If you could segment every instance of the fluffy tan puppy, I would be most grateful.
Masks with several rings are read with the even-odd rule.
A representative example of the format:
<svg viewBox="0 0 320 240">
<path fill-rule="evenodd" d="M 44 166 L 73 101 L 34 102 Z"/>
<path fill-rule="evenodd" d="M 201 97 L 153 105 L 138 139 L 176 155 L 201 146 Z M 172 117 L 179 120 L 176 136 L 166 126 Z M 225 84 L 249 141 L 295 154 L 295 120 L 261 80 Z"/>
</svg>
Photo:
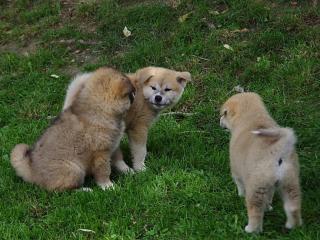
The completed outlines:
<svg viewBox="0 0 320 240">
<path fill-rule="evenodd" d="M 25 181 L 36 184 L 49 190 L 63 190 L 77 188 L 83 185 L 85 175 L 93 175 L 97 184 L 103 189 L 113 186 L 110 180 L 111 162 L 111 155 L 117 148 L 124 130 L 124 116 L 128 110 L 131 104 L 134 88 L 130 81 L 126 76 L 111 68 L 101 68 L 91 74 L 75 95 L 73 103 L 60 114 L 60 115 L 44 133 L 31 149 L 27 144 L 20 144 L 16 145 L 11 154 L 11 164 L 15 169 L 18 176 L 22 177 Z M 81 79 L 85 76 L 82 75 L 75 78 Z"/>
<path fill-rule="evenodd" d="M 188 72 L 181 72 L 159 67 L 147 67 L 139 70 L 135 73 L 131 74 L 127 74 L 136 89 L 136 94 L 135 99 L 125 119 L 126 128 L 126 132 L 128 135 L 130 148 L 133 158 L 133 169 L 136 171 L 141 171 L 145 169 L 145 159 L 147 152 L 146 148 L 148 131 L 153 122 L 154 122 L 161 111 L 170 107 L 177 103 L 182 95 L 187 82 L 191 81 L 191 74 Z M 74 97 L 86 78 L 74 81 L 70 85 L 63 108 L 66 109 L 73 101 Z M 121 150 L 117 149 L 112 158 L 112 165 L 118 170 L 122 172 L 128 172 L 132 170 L 124 161 L 122 155 Z"/>
<path fill-rule="evenodd" d="M 294 227 L 302 224 L 301 215 L 301 196 L 299 180 L 299 168 L 298 157 L 295 151 L 296 138 L 292 129 L 280 127 L 270 116 L 261 99 L 256 93 L 239 93 L 228 99 L 222 106 L 221 111 L 220 125 L 231 131 L 230 150 L 230 156 L 231 172 L 238 189 L 239 196 L 245 196 L 248 215 L 248 224 L 245 228 L 246 232 L 262 232 L 264 211 L 271 204 L 275 188 L 278 188 L 282 197 L 287 218 L 286 227 L 290 229 Z"/>
</svg>

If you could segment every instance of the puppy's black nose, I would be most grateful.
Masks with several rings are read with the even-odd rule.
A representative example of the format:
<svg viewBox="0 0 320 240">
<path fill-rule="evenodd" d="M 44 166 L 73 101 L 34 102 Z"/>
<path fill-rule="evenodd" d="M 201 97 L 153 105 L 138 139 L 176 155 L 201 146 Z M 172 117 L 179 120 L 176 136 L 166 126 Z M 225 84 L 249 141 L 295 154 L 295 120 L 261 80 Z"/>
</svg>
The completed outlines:
<svg viewBox="0 0 320 240">
<path fill-rule="evenodd" d="M 159 95 L 156 95 L 155 97 L 155 101 L 158 103 L 160 103 L 162 99 L 163 98 Z"/>
</svg>

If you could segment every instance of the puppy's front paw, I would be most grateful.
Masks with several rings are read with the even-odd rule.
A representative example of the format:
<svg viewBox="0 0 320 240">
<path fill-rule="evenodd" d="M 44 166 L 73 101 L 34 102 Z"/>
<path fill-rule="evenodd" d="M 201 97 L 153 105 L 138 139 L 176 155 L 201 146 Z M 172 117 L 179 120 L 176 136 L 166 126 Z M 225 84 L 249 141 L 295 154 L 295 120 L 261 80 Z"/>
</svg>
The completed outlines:
<svg viewBox="0 0 320 240">
<path fill-rule="evenodd" d="M 285 225 L 285 226 L 287 229 L 291 229 L 294 228 L 294 225 L 291 223 L 287 221 Z"/>
<path fill-rule="evenodd" d="M 87 187 L 83 187 L 79 189 L 79 191 L 88 192 L 92 192 L 93 190 L 91 188 Z"/>
<path fill-rule="evenodd" d="M 134 174 L 135 172 L 132 168 L 128 167 L 130 168 L 126 169 L 127 170 L 122 173 L 126 174 Z"/>
<path fill-rule="evenodd" d="M 105 191 L 105 190 L 109 189 L 113 189 L 114 188 L 114 184 L 110 181 L 109 181 L 102 183 L 98 183 L 98 186 L 102 188 L 101 189 Z"/>
<path fill-rule="evenodd" d="M 134 170 L 134 171 L 138 172 L 142 172 L 146 170 L 146 166 L 143 164 L 134 164 L 133 168 Z"/>
<path fill-rule="evenodd" d="M 245 232 L 250 233 L 257 233 L 262 232 L 262 229 L 251 227 L 253 226 L 247 225 L 245 228 Z"/>
<path fill-rule="evenodd" d="M 287 221 L 285 227 L 288 229 L 292 229 L 294 228 L 302 225 L 302 220 L 301 218 L 293 219 L 289 219 L 291 218 L 287 219 Z"/>
<path fill-rule="evenodd" d="M 117 171 L 118 171 L 125 174 L 132 173 L 134 173 L 133 169 L 130 168 L 123 160 L 124 159 L 118 159 L 117 161 L 113 162 L 113 167 L 115 167 Z"/>
<path fill-rule="evenodd" d="M 124 174 L 134 174 L 135 173 L 133 169 L 127 166 L 126 168 L 122 168 L 121 170 L 119 169 L 117 170 Z"/>
<path fill-rule="evenodd" d="M 286 222 L 285 227 L 290 230 L 291 229 L 295 228 L 295 227 L 303 225 L 302 224 L 302 220 L 301 219 L 296 223 L 295 223 L 288 221 Z"/>
</svg>

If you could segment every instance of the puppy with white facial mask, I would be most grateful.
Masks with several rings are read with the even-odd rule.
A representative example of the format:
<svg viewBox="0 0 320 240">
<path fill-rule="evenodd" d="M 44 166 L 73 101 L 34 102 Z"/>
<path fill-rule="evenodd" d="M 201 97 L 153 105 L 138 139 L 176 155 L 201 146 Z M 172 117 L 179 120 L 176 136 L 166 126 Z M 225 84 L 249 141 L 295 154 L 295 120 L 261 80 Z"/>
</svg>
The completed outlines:
<svg viewBox="0 0 320 240">
<path fill-rule="evenodd" d="M 287 219 L 285 227 L 290 229 L 302 224 L 301 215 L 301 194 L 299 180 L 299 168 L 298 157 L 295 150 L 296 137 L 293 130 L 289 128 L 282 128 L 272 119 L 259 96 L 254 93 L 240 93 L 233 96 L 226 101 L 221 108 L 221 112 L 220 125 L 231 131 L 230 149 L 230 164 L 232 176 L 237 186 L 239 196 L 245 196 L 249 223 L 244 230 L 249 233 L 262 231 L 264 211 L 270 207 L 275 189 L 278 189 L 283 200 Z"/>
<path fill-rule="evenodd" d="M 129 79 L 131 80 L 136 89 L 136 95 L 135 100 L 130 109 L 125 119 L 126 125 L 126 131 L 128 135 L 131 152 L 133 156 L 132 160 L 133 164 L 133 169 L 136 171 L 140 171 L 145 169 L 145 159 L 147 152 L 146 148 L 148 131 L 153 122 L 154 122 L 161 111 L 173 106 L 178 102 L 182 95 L 187 82 L 191 81 L 191 74 L 188 72 L 181 72 L 159 67 L 147 67 L 139 70 L 133 74 L 128 74 Z M 127 171 L 127 166 L 123 160 L 119 149 L 117 156 L 113 160 L 113 164 L 119 171 Z"/>
</svg>

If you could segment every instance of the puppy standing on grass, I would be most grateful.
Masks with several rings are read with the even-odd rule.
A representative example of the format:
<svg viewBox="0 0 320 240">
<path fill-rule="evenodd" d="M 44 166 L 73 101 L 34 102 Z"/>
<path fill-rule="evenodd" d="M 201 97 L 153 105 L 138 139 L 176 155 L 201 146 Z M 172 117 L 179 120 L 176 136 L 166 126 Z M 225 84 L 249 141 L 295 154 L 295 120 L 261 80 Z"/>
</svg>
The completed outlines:
<svg viewBox="0 0 320 240">
<path fill-rule="evenodd" d="M 249 220 L 248 225 L 244 228 L 246 232 L 262 232 L 264 210 L 271 204 L 275 188 L 277 186 L 283 199 L 287 220 L 285 226 L 290 229 L 294 227 L 302 224 L 301 215 L 301 196 L 299 180 L 299 166 L 298 159 L 295 149 L 296 138 L 292 129 L 280 127 L 270 116 L 261 99 L 256 93 L 239 93 L 228 99 L 222 106 L 221 111 L 220 125 L 231 131 L 230 150 L 231 172 L 238 189 L 239 196 L 245 196 Z"/>
<path fill-rule="evenodd" d="M 22 177 L 25 181 L 39 185 L 49 190 L 63 190 L 77 188 L 82 186 L 85 176 L 92 173 L 96 182 L 103 190 L 113 185 L 110 179 L 110 173 L 111 169 L 110 164 L 112 154 L 117 148 L 124 130 L 124 117 L 130 106 L 133 99 L 132 96 L 134 90 L 133 86 L 127 77 L 115 70 L 108 68 L 101 68 L 89 75 L 81 75 L 76 77 L 76 79 L 88 78 L 77 92 L 73 102 L 69 107 L 65 109 L 49 128 L 47 129 L 32 148 L 25 144 L 20 144 L 16 145 L 11 154 L 11 164 L 15 169 L 18 176 Z"/>
<path fill-rule="evenodd" d="M 137 90 L 135 100 L 130 109 L 125 119 L 126 131 L 128 135 L 131 152 L 133 156 L 133 169 L 136 171 L 141 171 L 145 169 L 145 163 L 144 163 L 147 152 L 146 148 L 148 131 L 150 127 L 161 111 L 176 104 L 181 97 L 187 82 L 191 81 L 191 74 L 188 72 L 180 72 L 168 69 L 157 67 L 147 67 L 139 70 L 135 73 L 127 75 Z M 75 98 L 78 89 L 81 89 L 82 84 L 86 81 L 86 76 L 82 79 L 77 79 L 70 84 L 63 108 L 66 109 L 70 106 Z M 133 170 L 124 162 L 121 151 L 118 147 L 112 158 L 112 165 L 118 170 L 122 172 L 128 172 Z"/>
</svg>

